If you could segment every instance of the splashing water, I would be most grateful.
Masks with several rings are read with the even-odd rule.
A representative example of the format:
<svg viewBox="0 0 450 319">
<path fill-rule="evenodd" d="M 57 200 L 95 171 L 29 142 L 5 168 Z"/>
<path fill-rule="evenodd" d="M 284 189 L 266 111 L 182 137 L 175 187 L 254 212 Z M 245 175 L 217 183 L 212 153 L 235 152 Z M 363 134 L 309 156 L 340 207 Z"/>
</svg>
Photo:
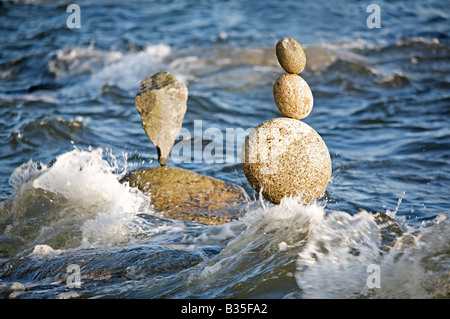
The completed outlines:
<svg viewBox="0 0 450 319">
<path fill-rule="evenodd" d="M 449 232 L 449 224 L 445 214 L 437 219 L 431 228 L 425 228 L 417 230 L 410 229 L 406 226 L 402 234 L 393 220 L 377 224 L 376 215 L 362 211 L 352 216 L 343 212 L 332 212 L 312 231 L 307 243 L 299 253 L 296 263 L 297 270 L 295 276 L 297 283 L 302 290 L 304 298 L 358 298 L 364 297 L 379 298 L 441 298 L 449 295 L 449 254 L 450 242 L 445 234 Z M 379 269 L 377 285 L 373 285 L 372 276 L 374 268 Z M 383 243 L 383 237 L 394 236 L 388 241 Z"/>
<path fill-rule="evenodd" d="M 259 201 L 250 202 L 245 216 L 238 221 L 218 226 L 162 219 L 152 213 L 150 198 L 124 184 L 119 183 L 119 179 L 130 168 L 126 161 L 121 168 L 116 157 L 104 149 L 84 150 L 75 149 L 57 157 L 51 165 L 38 164 L 32 161 L 19 166 L 12 175 L 10 181 L 16 192 L 14 199 L 1 207 L 8 223 L 2 223 L 2 255 L 13 257 L 2 277 L 19 279 L 25 274 L 38 280 L 43 272 L 35 267 L 36 258 L 42 258 L 44 269 L 63 269 L 61 265 L 80 263 L 88 273 L 83 297 L 102 295 L 99 287 L 105 288 L 98 262 L 105 259 L 111 271 L 124 271 L 125 278 L 135 278 L 134 295 L 140 297 L 157 297 L 165 285 L 170 285 L 170 296 L 175 298 L 192 297 L 220 298 L 226 297 L 327 298 L 373 298 L 440 297 L 448 295 L 450 243 L 448 239 L 449 224 L 446 216 L 442 215 L 418 228 L 409 227 L 406 222 L 383 213 L 358 212 L 353 215 L 346 212 L 329 210 L 322 204 L 299 205 L 294 198 L 284 198 L 278 206 Z M 173 267 L 183 268 L 162 280 L 151 280 L 155 262 L 165 265 L 165 260 Z M 109 282 L 110 296 L 119 297 L 127 290 L 119 277 Z M 373 264 L 379 269 L 379 287 L 370 286 L 371 271 Z M 138 252 L 160 256 L 139 263 L 131 262 Z M 35 282 L 27 288 L 29 296 L 39 292 L 39 282 Z M 98 252 L 97 262 L 90 257 L 92 248 Z M 51 278 L 60 278 L 61 274 L 44 273 Z M 118 260 L 130 260 L 125 265 Z M 175 262 L 171 259 L 176 255 L 179 259 Z M 119 250 L 111 255 L 110 249 Z M 183 265 L 192 265 L 185 269 Z"/>
<path fill-rule="evenodd" d="M 324 1 L 289 1 L 275 9 L 270 1 L 217 1 L 210 4 L 181 0 L 142 3 L 133 1 L 104 5 L 83 1 L 81 30 L 62 28 L 66 15 L 59 2 L 35 0 L 2 2 L 0 86 L 0 296 L 6 298 L 159 298 L 163 297 L 244 298 L 437 298 L 449 296 L 449 164 L 449 27 L 446 1 L 410 1 L 407 6 L 398 1 L 382 2 L 382 29 L 365 29 L 366 5 L 355 1 L 341 4 Z M 133 101 L 142 79 L 157 71 L 169 71 L 189 87 L 188 111 L 182 126 L 194 132 L 196 119 L 225 133 L 228 128 L 248 128 L 280 115 L 273 102 L 272 85 L 281 72 L 273 47 L 283 36 L 292 36 L 304 45 L 308 61 L 303 75 L 313 91 L 316 106 L 306 120 L 325 140 L 332 156 L 333 176 L 324 199 L 307 206 L 298 205 L 294 199 L 286 199 L 278 206 L 252 200 L 242 220 L 217 227 L 161 218 L 151 210 L 151 198 L 117 181 L 134 167 L 104 147 L 113 147 L 115 154 L 127 154 L 129 162 L 149 162 L 157 156 L 144 131 Z M 184 163 L 183 168 L 241 185 L 253 196 L 239 163 L 214 163 L 203 165 Z M 66 287 L 67 267 L 72 264 L 80 265 L 82 289 L 74 291 Z"/>
<path fill-rule="evenodd" d="M 58 156 L 52 165 L 38 164 L 30 160 L 16 169 L 10 178 L 10 182 L 16 192 L 15 200 L 4 208 L 12 222 L 6 227 L 4 235 L 15 237 L 24 236 L 23 232 L 33 226 L 32 234 L 26 235 L 28 245 L 48 243 L 59 248 L 75 248 L 79 245 L 87 246 L 100 243 L 111 245 L 129 240 L 127 224 L 131 222 L 137 213 L 151 214 L 150 198 L 124 184 L 120 184 L 118 180 L 124 173 L 118 173 L 118 164 L 116 158 L 102 149 L 84 151 L 76 149 Z M 102 157 L 106 156 L 110 158 L 109 162 Z"/>
</svg>

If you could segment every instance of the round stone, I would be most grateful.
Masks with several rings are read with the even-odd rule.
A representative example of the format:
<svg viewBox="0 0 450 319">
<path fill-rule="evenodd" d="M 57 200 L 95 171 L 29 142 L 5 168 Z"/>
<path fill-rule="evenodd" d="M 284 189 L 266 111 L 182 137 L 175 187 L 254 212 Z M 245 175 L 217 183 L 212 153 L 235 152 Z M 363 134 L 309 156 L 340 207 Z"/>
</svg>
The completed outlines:
<svg viewBox="0 0 450 319">
<path fill-rule="evenodd" d="M 303 49 L 301 45 L 295 40 L 286 36 L 285 38 L 279 40 L 276 46 L 276 54 L 279 62 L 283 69 L 288 73 L 297 74 L 303 71 L 306 65 L 306 57 Z"/>
<path fill-rule="evenodd" d="M 327 146 L 319 134 L 307 124 L 293 119 L 285 118 L 276 118 L 260 124 L 249 134 L 243 145 L 241 161 L 244 173 L 250 184 L 257 192 L 261 192 L 265 199 L 278 205 L 284 196 L 296 197 L 300 203 L 307 204 L 320 197 L 325 191 L 330 180 L 332 171 L 330 155 Z"/>
<path fill-rule="evenodd" d="M 276 105 L 282 114 L 293 119 L 302 119 L 308 116 L 313 107 L 313 96 L 310 88 L 306 81 L 297 74 L 283 74 L 275 81 L 273 88 L 273 94 Z"/>
</svg>

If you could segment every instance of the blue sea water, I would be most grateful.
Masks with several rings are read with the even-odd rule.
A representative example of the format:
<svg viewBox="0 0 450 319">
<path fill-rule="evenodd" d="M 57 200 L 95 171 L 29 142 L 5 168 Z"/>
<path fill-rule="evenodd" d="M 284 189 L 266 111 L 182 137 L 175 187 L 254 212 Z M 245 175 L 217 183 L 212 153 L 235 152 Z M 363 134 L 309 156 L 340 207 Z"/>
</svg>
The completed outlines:
<svg viewBox="0 0 450 319">
<path fill-rule="evenodd" d="M 368 28 L 367 1 L 138 1 L 79 1 L 81 28 L 67 27 L 69 1 L 0 1 L 0 295 L 4 298 L 190 298 L 318 298 L 440 298 L 449 296 L 450 130 L 450 14 L 447 1 L 376 1 L 380 9 L 380 28 Z M 144 132 L 134 101 L 141 79 L 157 71 L 170 71 L 189 88 L 188 109 L 182 127 L 204 138 L 204 146 L 212 142 L 203 136 L 209 128 L 223 133 L 224 147 L 227 129 L 248 129 L 281 114 L 273 102 L 272 85 L 282 72 L 274 52 L 276 42 L 287 35 L 296 39 L 304 46 L 308 64 L 302 75 L 313 91 L 314 108 L 305 121 L 322 136 L 329 149 L 333 168 L 332 179 L 324 196 L 310 206 L 302 206 L 287 198 L 278 207 L 259 199 L 246 180 L 239 161 L 240 146 L 236 140 L 232 161 L 220 156 L 209 162 L 168 160 L 172 164 L 243 186 L 251 199 L 245 216 L 239 221 L 217 227 L 170 220 L 153 215 L 150 198 L 118 182 L 123 175 L 138 167 L 158 166 L 156 150 Z M 367 266 L 379 265 L 382 275 L 380 288 L 369 288 Z M 80 266 L 82 289 L 71 288 L 67 281 L 71 263 Z M 157 260 L 171 260 L 172 268 L 154 266 Z M 392 220 L 381 223 L 376 212 L 391 216 Z"/>
</svg>

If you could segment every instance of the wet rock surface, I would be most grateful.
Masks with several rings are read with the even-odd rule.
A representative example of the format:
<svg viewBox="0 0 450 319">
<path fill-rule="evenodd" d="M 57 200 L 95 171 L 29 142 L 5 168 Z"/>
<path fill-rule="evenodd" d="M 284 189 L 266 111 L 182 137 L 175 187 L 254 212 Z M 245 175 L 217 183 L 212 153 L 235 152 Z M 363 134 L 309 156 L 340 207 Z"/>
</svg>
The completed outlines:
<svg viewBox="0 0 450 319">
<path fill-rule="evenodd" d="M 15 259 L 9 262 L 0 274 L 10 280 L 0 285 L 0 297 L 15 298 L 26 298 L 27 292 L 31 287 L 22 285 L 19 281 L 25 282 L 33 281 L 42 287 L 46 285 L 50 287 L 59 288 L 63 292 L 72 291 L 67 289 L 76 284 L 81 288 L 89 283 L 89 285 L 110 281 L 120 282 L 130 280 L 138 280 L 155 276 L 166 276 L 189 268 L 201 263 L 210 252 L 197 249 L 179 248 L 149 245 L 149 246 L 113 248 L 101 250 L 83 250 L 45 255 L 37 255 L 31 254 L 25 257 Z M 82 289 L 77 290 L 82 293 Z"/>
<path fill-rule="evenodd" d="M 244 214 L 244 210 L 247 202 L 245 192 L 240 186 L 227 184 L 223 181 L 180 168 L 165 166 L 164 167 L 146 168 L 139 169 L 125 176 L 120 182 L 128 182 L 131 187 L 136 187 L 144 193 L 151 196 L 151 203 L 156 211 L 161 213 L 163 217 L 172 219 L 193 221 L 206 224 L 214 225 L 218 225 L 235 220 Z"/>
</svg>

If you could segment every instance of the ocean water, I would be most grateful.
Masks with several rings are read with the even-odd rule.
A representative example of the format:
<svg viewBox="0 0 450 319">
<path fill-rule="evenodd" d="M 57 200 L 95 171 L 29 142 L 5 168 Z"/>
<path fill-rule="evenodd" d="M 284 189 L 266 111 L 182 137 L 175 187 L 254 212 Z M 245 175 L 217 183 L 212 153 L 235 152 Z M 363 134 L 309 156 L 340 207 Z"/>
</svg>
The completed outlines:
<svg viewBox="0 0 450 319">
<path fill-rule="evenodd" d="M 78 1 L 82 27 L 72 29 L 67 26 L 69 1 L 0 1 L 0 298 L 448 298 L 450 289 L 450 27 L 447 1 L 379 1 L 381 28 L 368 28 L 368 2 L 354 1 L 185 1 Z M 305 121 L 322 136 L 329 149 L 333 168 L 332 179 L 324 196 L 304 207 L 289 197 L 276 206 L 262 200 L 247 183 L 239 161 L 242 140 L 226 132 L 249 129 L 264 121 L 281 116 L 273 100 L 272 85 L 282 72 L 274 53 L 275 43 L 285 35 L 297 39 L 305 48 L 308 64 L 302 75 L 313 91 L 314 108 Z M 240 220 L 217 227 L 162 218 L 151 209 L 152 198 L 119 182 L 121 177 L 139 167 L 158 166 L 156 150 L 144 132 L 134 101 L 141 79 L 157 71 L 170 71 L 189 88 L 188 110 L 183 123 L 183 142 L 202 139 L 203 151 L 192 146 L 191 158 L 172 156 L 168 164 L 185 168 L 242 186 L 249 195 L 247 211 Z M 208 146 L 217 146 L 214 156 L 194 161 Z"/>
</svg>

